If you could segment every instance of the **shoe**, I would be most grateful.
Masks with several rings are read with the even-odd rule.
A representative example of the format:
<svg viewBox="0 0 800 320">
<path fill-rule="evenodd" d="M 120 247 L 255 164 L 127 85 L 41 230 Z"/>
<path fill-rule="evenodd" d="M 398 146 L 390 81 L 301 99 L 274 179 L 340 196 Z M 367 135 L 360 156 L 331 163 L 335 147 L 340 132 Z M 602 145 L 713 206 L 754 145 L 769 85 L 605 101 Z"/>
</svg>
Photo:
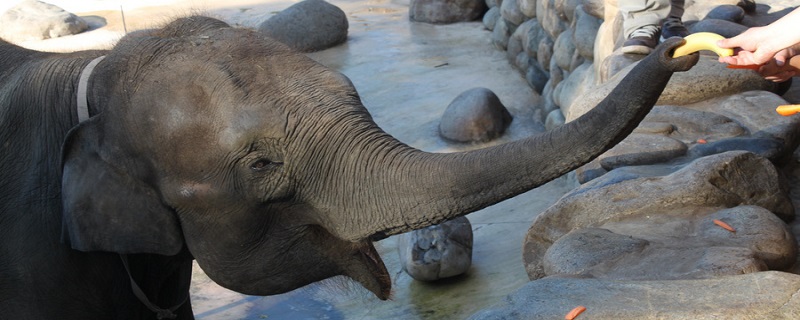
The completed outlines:
<svg viewBox="0 0 800 320">
<path fill-rule="evenodd" d="M 623 44 L 622 49 L 622 53 L 633 54 L 641 54 L 646 55 L 652 52 L 658 43 L 658 38 L 659 28 L 655 25 L 647 25 L 635 30 Z"/>
<path fill-rule="evenodd" d="M 683 38 L 690 34 L 687 28 L 686 28 L 680 18 L 668 17 L 664 22 L 661 29 L 661 33 L 660 42 L 662 42 L 669 38 L 674 37 L 678 37 Z"/>
</svg>

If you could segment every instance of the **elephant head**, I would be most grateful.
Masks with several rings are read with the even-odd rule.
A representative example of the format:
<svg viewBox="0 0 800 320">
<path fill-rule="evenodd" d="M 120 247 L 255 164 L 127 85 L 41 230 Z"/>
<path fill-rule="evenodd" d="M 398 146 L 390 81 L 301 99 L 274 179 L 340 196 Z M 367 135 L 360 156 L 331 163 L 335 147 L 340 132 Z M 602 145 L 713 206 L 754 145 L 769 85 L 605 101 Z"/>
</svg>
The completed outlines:
<svg viewBox="0 0 800 320">
<path fill-rule="evenodd" d="M 586 163 L 626 137 L 651 109 L 673 72 L 687 70 L 697 62 L 697 55 L 672 59 L 669 52 L 683 41 L 671 39 L 642 61 L 599 106 L 582 117 L 553 131 L 499 146 L 468 152 L 441 154 L 423 152 L 394 139 L 374 123 L 348 78 L 254 31 L 231 27 L 210 18 L 188 17 L 156 30 L 125 37 L 95 69 L 90 81 L 89 101 L 92 118 L 73 129 L 65 142 L 63 156 L 64 240 L 77 250 L 173 255 L 186 247 L 209 277 L 221 285 L 246 294 L 265 295 L 281 293 L 340 274 L 354 279 L 383 300 L 389 297 L 391 281 L 371 241 L 438 223 L 494 204 L 547 182 Z"/>
</svg>

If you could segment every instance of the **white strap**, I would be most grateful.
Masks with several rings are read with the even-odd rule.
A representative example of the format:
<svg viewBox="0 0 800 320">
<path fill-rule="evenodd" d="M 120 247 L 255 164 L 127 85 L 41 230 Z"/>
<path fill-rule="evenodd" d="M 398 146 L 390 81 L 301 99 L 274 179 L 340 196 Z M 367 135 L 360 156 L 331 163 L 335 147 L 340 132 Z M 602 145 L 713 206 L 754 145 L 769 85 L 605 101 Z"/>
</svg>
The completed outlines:
<svg viewBox="0 0 800 320">
<path fill-rule="evenodd" d="M 88 82 L 91 74 L 96 65 L 106 57 L 104 56 L 100 56 L 91 61 L 83 70 L 80 76 L 77 91 L 77 111 L 79 123 L 89 119 L 88 105 L 87 96 L 87 92 Z"/>
</svg>

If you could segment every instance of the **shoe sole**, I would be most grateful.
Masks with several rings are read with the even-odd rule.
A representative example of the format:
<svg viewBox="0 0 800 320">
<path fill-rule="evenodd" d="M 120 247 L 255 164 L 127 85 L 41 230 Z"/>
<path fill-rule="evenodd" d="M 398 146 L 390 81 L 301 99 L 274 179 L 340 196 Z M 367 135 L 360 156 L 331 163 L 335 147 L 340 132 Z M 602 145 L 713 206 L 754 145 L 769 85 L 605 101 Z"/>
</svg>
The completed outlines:
<svg viewBox="0 0 800 320">
<path fill-rule="evenodd" d="M 654 49 L 647 46 L 641 45 L 629 45 L 631 46 L 626 46 L 622 47 L 622 52 L 628 54 L 637 54 L 646 55 L 652 52 L 653 50 Z"/>
</svg>

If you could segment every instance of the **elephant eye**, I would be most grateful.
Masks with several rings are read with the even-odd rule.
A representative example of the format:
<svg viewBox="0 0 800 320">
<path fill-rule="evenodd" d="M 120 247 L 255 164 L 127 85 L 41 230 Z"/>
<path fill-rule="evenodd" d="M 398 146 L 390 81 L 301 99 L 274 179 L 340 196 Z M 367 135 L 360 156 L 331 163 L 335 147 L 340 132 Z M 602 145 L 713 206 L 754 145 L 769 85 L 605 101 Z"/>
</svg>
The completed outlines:
<svg viewBox="0 0 800 320">
<path fill-rule="evenodd" d="M 266 159 L 259 159 L 251 164 L 251 169 L 258 171 L 266 168 L 273 163 L 270 160 Z"/>
</svg>

